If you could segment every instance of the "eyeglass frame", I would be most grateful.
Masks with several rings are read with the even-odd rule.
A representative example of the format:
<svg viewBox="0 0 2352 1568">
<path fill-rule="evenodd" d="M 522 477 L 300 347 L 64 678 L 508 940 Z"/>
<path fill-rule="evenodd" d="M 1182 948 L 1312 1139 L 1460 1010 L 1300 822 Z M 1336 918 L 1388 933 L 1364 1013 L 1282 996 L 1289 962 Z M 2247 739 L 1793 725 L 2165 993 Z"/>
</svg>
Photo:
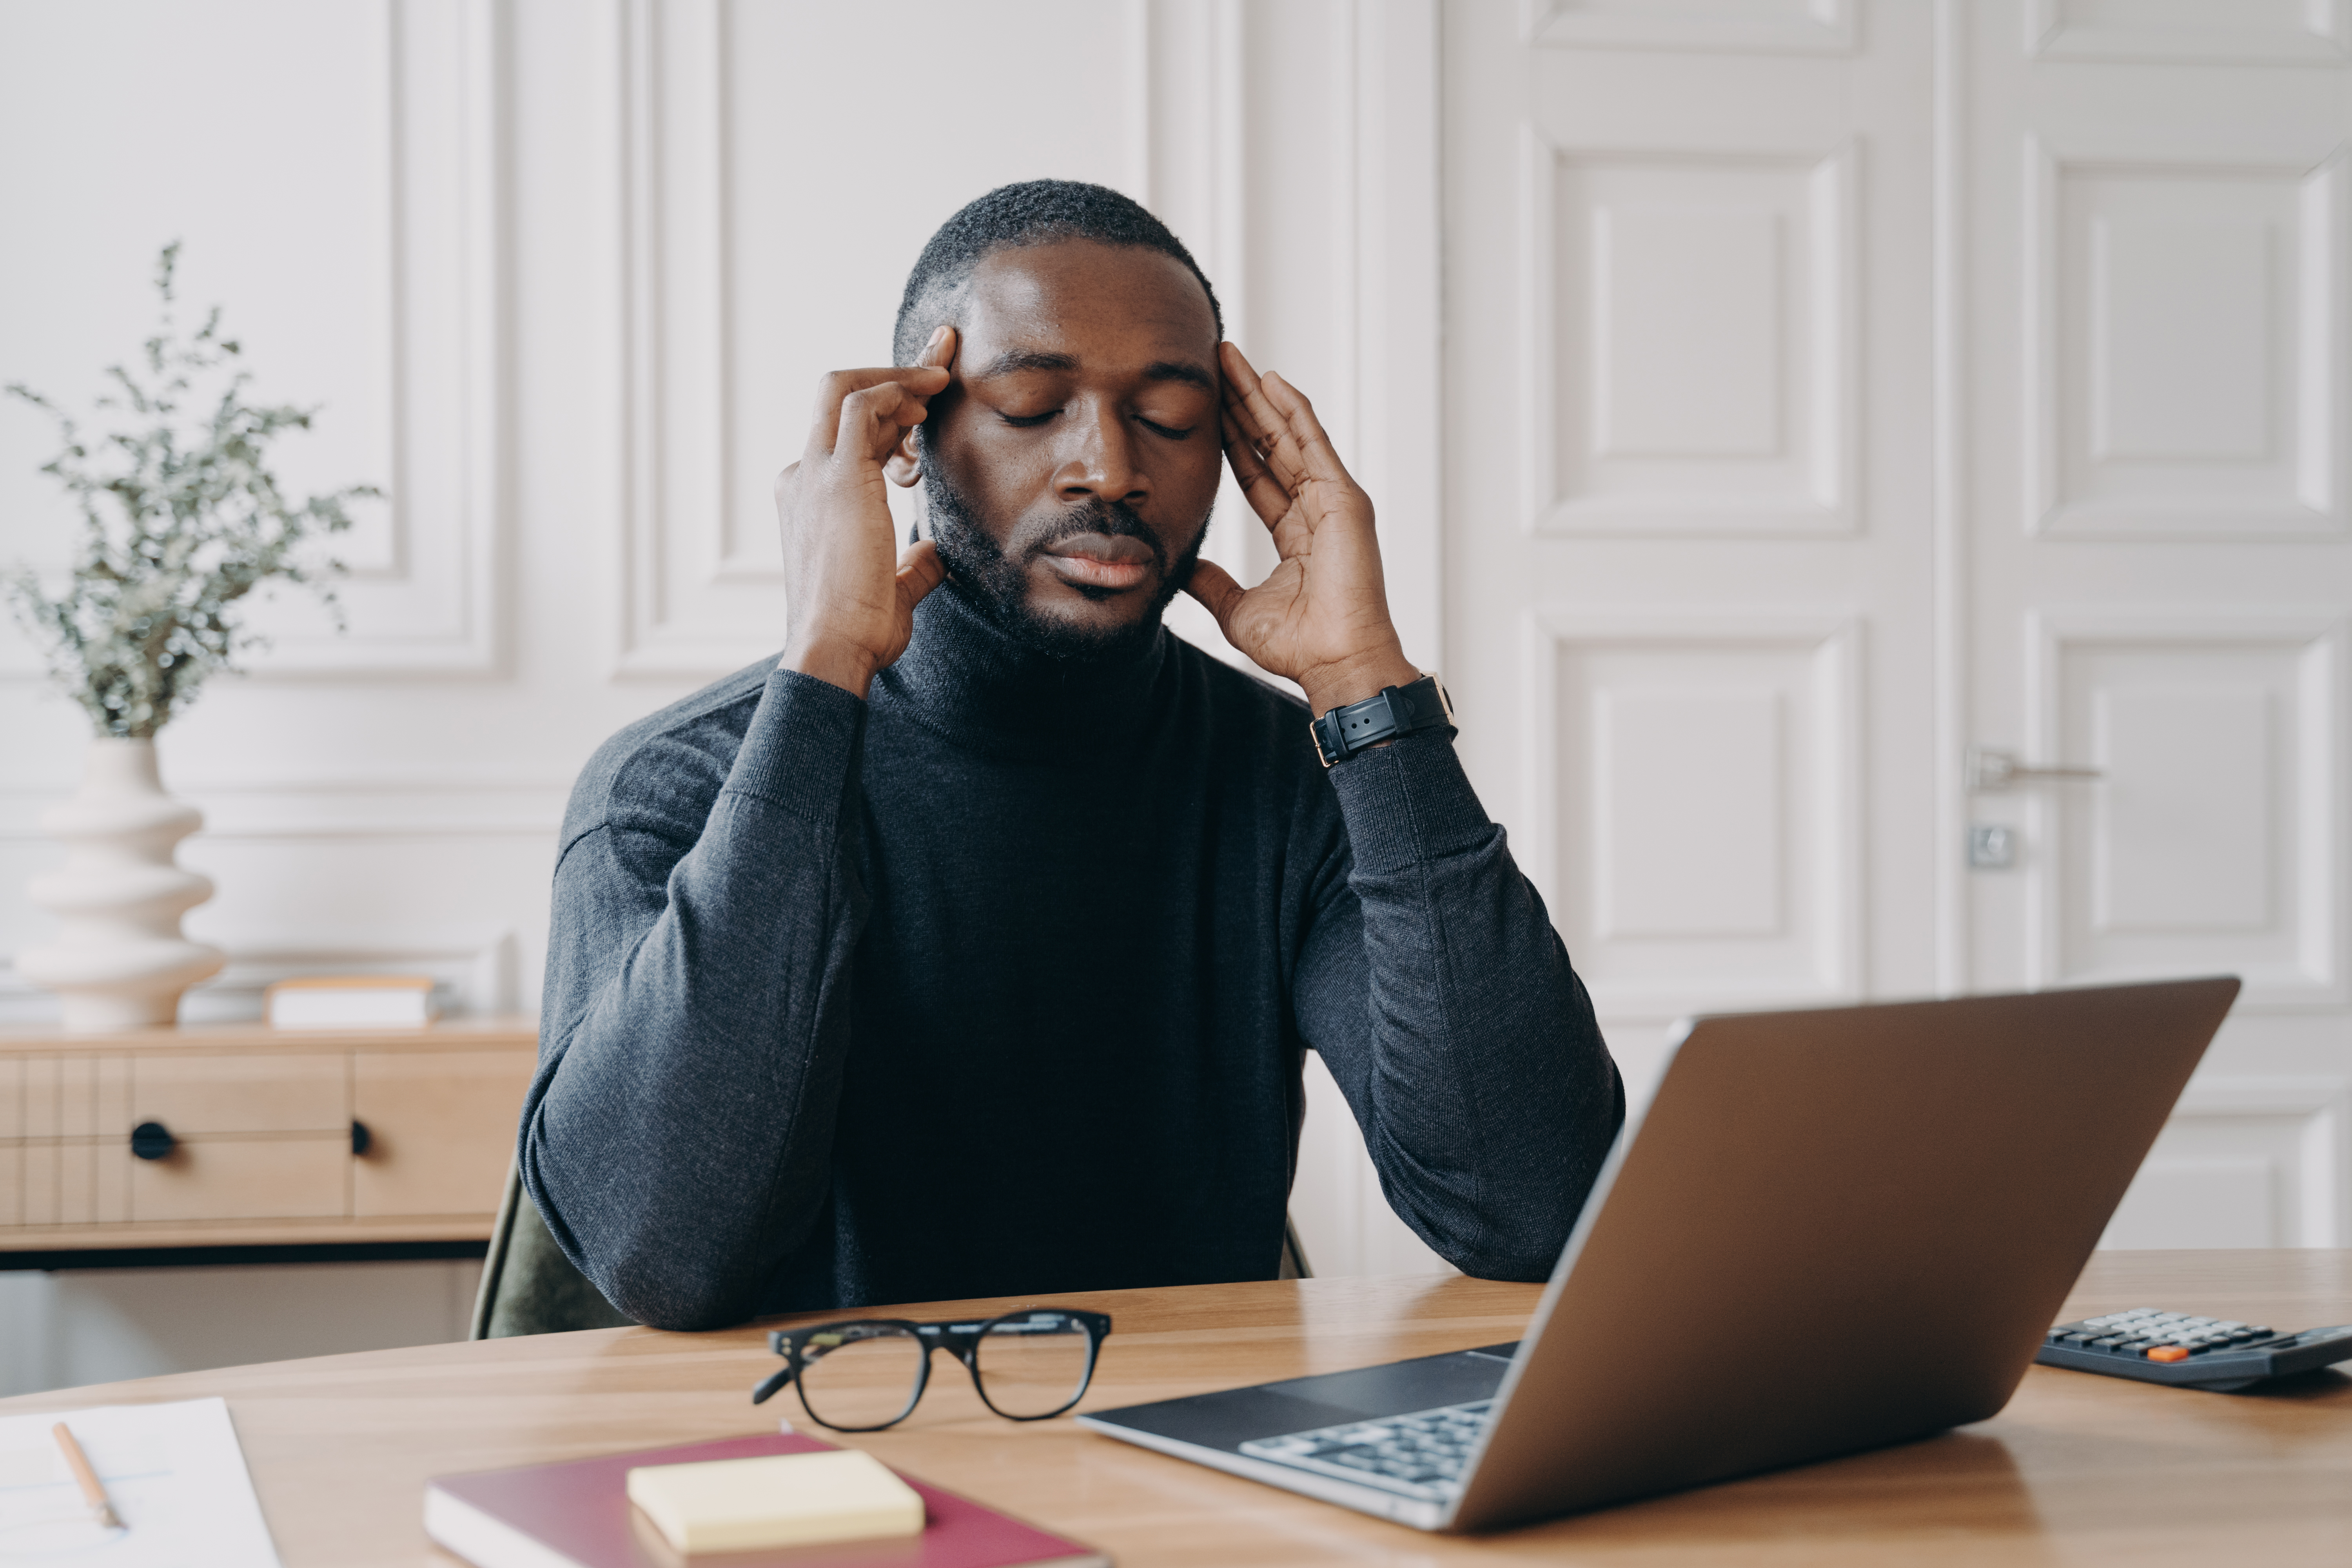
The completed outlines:
<svg viewBox="0 0 2352 1568">
<path fill-rule="evenodd" d="M 1010 1421 L 1033 1421 L 1055 1418 L 1076 1407 L 1089 1388 L 1104 1339 L 1112 1331 L 1109 1314 L 1076 1309 L 1030 1307 L 977 1321 L 967 1320 L 930 1322 L 879 1318 L 837 1320 L 795 1329 L 769 1331 L 770 1352 L 785 1357 L 786 1365 L 761 1381 L 752 1391 L 752 1404 L 763 1403 L 792 1383 L 805 1413 L 815 1422 L 837 1432 L 867 1432 L 887 1429 L 911 1415 L 926 1392 L 934 1352 L 946 1348 L 971 1373 L 976 1394 L 992 1413 Z M 809 1363 L 802 1352 L 817 1335 L 865 1324 L 908 1331 L 922 1352 L 915 1376 L 913 1393 L 903 1408 L 888 1421 L 868 1426 L 838 1426 L 819 1415 L 810 1405 L 802 1377 Z M 1058 1312 L 1085 1330 L 1087 1342 L 1085 1368 L 1069 1400 L 1053 1410 L 1033 1415 L 1014 1415 L 1002 1410 L 990 1399 L 977 1361 L 978 1347 L 990 1330 L 1001 1323 L 1029 1321 L 1041 1312 Z"/>
</svg>

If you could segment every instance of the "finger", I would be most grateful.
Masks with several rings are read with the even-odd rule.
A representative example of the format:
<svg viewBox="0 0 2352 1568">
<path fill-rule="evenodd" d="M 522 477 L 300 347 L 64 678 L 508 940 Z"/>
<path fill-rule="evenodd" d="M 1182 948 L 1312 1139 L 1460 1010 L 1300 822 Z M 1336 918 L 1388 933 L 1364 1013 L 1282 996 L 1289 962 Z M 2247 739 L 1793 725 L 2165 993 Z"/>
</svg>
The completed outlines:
<svg viewBox="0 0 2352 1568">
<path fill-rule="evenodd" d="M 960 344 L 960 335 L 953 326 L 943 323 L 935 329 L 917 360 L 917 367 L 945 369 L 951 367 Z"/>
<path fill-rule="evenodd" d="M 1258 390 L 1259 376 L 1237 346 L 1229 342 L 1220 344 L 1221 368 L 1223 373 L 1221 390 L 1224 407 L 1235 416 L 1244 435 L 1262 450 L 1272 442 L 1273 429 L 1261 424 L 1257 416 L 1250 411 L 1248 398 Z"/>
<path fill-rule="evenodd" d="M 887 457 L 904 431 L 921 422 L 927 412 L 926 401 L 892 381 L 849 394 L 842 402 L 833 451 L 834 457 L 854 452 L 877 463 Z"/>
<path fill-rule="evenodd" d="M 1316 480 L 1350 484 L 1354 483 L 1313 411 L 1310 401 L 1276 373 L 1270 373 L 1260 381 L 1260 390 L 1270 405 L 1281 413 L 1307 477 Z"/>
<path fill-rule="evenodd" d="M 1271 530 L 1287 513 L 1293 499 L 1270 474 L 1229 410 L 1223 419 L 1226 457 L 1238 486 L 1262 521 Z"/>
<path fill-rule="evenodd" d="M 1244 374 L 1229 376 L 1228 382 L 1240 395 L 1232 405 L 1243 430 L 1252 435 L 1256 449 L 1280 486 L 1295 496 L 1308 472 L 1297 440 L 1285 414 L 1268 396 L 1269 384 L 1279 384 L 1279 377 L 1258 377 L 1236 349 L 1232 356 Z"/>
<path fill-rule="evenodd" d="M 1224 568 L 1213 561 L 1202 559 L 1197 561 L 1185 586 L 1185 591 L 1206 608 L 1231 641 L 1229 619 L 1245 592 Z"/>
<path fill-rule="evenodd" d="M 908 548 L 899 555 L 895 574 L 896 587 L 901 605 L 909 612 L 945 579 L 946 570 L 932 542 L 924 541 Z"/>
<path fill-rule="evenodd" d="M 947 384 L 946 372 L 936 366 L 920 365 L 903 367 L 873 367 L 833 372 L 821 380 L 813 424 L 805 455 L 813 458 L 829 455 L 838 436 L 843 405 L 851 395 L 886 384 L 899 386 L 920 398 L 934 395 Z"/>
<path fill-rule="evenodd" d="M 1229 389 L 1235 394 L 1244 394 L 1255 388 L 1259 376 L 1237 344 L 1228 340 L 1219 344 L 1220 366 Z"/>
</svg>

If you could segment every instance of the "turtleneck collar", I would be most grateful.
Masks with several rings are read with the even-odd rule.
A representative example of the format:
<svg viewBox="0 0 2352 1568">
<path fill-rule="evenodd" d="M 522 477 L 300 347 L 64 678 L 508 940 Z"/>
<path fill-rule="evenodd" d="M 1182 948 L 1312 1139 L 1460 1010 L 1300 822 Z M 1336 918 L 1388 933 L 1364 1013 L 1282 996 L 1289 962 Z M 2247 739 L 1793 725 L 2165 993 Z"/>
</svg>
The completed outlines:
<svg viewBox="0 0 2352 1568">
<path fill-rule="evenodd" d="M 1055 657 L 1019 641 L 979 609 L 959 584 L 949 580 L 917 606 L 909 647 L 877 681 L 871 698 L 877 709 L 894 709 L 965 749 L 993 754 L 1048 757 L 1061 752 L 1082 753 L 1134 735 L 1150 715 L 1153 689 L 1166 666 L 1169 634 L 1163 627 L 1140 652 L 1099 660 Z"/>
</svg>

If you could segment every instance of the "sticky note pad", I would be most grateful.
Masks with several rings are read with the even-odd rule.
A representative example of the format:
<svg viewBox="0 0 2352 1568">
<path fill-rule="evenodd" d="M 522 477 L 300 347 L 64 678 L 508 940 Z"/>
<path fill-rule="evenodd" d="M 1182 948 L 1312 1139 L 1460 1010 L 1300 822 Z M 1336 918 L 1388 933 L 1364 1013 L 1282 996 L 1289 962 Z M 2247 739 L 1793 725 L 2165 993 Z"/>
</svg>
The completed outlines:
<svg viewBox="0 0 2352 1568">
<path fill-rule="evenodd" d="M 920 1534 L 926 1521 L 920 1495 L 862 1450 L 844 1449 L 632 1468 L 626 1474 L 626 1494 L 678 1552 L 688 1553 L 750 1550 Z"/>
</svg>

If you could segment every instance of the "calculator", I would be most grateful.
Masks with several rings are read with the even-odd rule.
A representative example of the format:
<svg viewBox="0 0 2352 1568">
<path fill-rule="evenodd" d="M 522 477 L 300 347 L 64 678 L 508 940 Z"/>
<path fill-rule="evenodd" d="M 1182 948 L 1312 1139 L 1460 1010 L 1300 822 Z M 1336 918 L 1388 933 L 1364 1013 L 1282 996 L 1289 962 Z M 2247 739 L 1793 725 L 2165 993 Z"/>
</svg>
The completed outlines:
<svg viewBox="0 0 2352 1568">
<path fill-rule="evenodd" d="M 2282 1333 L 2267 1326 L 2146 1307 L 2053 1326 L 2034 1359 L 2043 1364 L 2220 1392 L 2234 1391 L 2268 1379 L 2316 1369 L 2352 1358 L 2352 1324 Z"/>
</svg>

